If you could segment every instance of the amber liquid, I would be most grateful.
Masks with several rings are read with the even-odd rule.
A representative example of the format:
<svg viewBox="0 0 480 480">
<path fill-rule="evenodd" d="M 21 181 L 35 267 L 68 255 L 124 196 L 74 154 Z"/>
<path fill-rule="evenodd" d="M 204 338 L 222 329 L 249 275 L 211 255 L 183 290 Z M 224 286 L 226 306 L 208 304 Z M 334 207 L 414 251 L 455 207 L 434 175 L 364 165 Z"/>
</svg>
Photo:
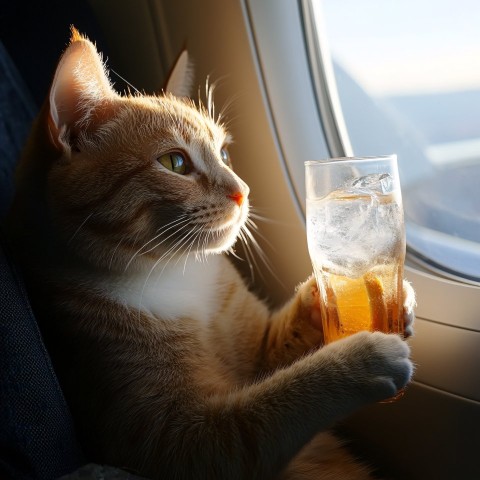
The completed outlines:
<svg viewBox="0 0 480 480">
<path fill-rule="evenodd" d="M 323 299 L 321 303 L 324 340 L 326 344 L 364 330 L 403 334 L 404 328 L 402 293 L 403 263 L 377 266 L 358 278 L 349 278 L 344 276 L 336 275 L 320 270 L 315 272 L 321 295 Z M 381 403 L 389 403 L 398 399 L 404 394 L 403 388 L 395 396 L 384 401 Z"/>
<path fill-rule="evenodd" d="M 358 278 L 350 278 L 329 273 L 321 270 L 316 272 L 317 280 L 323 301 L 321 305 L 325 344 L 364 330 L 403 334 L 404 329 L 401 300 L 402 292 L 403 264 L 390 264 L 375 267 Z"/>
</svg>

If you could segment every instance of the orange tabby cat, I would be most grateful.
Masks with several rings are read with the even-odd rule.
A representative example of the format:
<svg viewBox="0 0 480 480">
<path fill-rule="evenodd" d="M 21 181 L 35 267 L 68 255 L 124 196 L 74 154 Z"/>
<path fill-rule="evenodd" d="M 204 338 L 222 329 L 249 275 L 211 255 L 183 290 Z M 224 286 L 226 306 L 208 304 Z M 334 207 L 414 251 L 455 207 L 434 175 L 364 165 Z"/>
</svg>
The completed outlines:
<svg viewBox="0 0 480 480">
<path fill-rule="evenodd" d="M 203 108 L 170 93 L 160 96 L 120 96 L 112 89 L 102 62 L 93 44 L 73 30 L 71 42 L 60 60 L 48 98 L 36 122 L 19 168 L 17 196 L 10 218 L 11 233 L 25 271 L 42 330 L 75 420 L 83 446 L 91 460 L 132 469 L 145 477 L 163 479 L 368 479 L 371 474 L 348 456 L 334 438 L 320 431 L 364 404 L 391 397 L 410 380 L 412 372 L 408 346 L 398 336 L 364 332 L 321 348 L 322 334 L 319 325 L 318 293 L 312 277 L 298 288 L 289 304 L 274 313 L 251 293 L 223 253 L 231 249 L 247 219 L 249 187 L 231 170 L 226 149 L 230 135 Z M 170 83 L 177 92 L 186 92 L 182 79 L 186 63 L 183 58 Z M 406 284 L 405 312 L 411 328 L 413 302 L 412 289 Z"/>
</svg>

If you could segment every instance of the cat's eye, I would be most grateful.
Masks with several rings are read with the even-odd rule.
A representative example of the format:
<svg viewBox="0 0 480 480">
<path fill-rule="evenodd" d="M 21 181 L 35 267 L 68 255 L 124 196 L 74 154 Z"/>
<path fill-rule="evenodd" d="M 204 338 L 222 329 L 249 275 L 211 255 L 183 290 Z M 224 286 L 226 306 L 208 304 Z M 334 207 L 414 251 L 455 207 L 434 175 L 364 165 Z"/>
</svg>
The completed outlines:
<svg viewBox="0 0 480 480">
<path fill-rule="evenodd" d="M 223 162 L 228 166 L 232 165 L 231 164 L 230 161 L 230 157 L 227 149 L 226 148 L 222 148 L 220 152 L 220 156 Z"/>
<path fill-rule="evenodd" d="M 183 175 L 187 173 L 187 164 L 184 155 L 177 152 L 165 154 L 159 157 L 158 160 L 164 167 L 173 172 L 178 174 Z"/>
</svg>

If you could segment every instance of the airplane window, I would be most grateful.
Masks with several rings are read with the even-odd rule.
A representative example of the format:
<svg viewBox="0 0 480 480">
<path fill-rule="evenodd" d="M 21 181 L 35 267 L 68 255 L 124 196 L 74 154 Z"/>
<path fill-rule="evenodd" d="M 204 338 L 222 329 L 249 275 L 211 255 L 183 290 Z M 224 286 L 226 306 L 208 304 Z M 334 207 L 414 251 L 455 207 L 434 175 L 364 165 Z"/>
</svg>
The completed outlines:
<svg viewBox="0 0 480 480">
<path fill-rule="evenodd" d="M 347 133 L 354 154 L 363 156 L 394 153 L 398 154 L 407 228 L 408 247 L 415 261 L 445 275 L 474 284 L 480 283 L 480 31 L 480 4 L 475 0 L 437 0 L 390 2 L 382 0 L 323 0 L 319 5 L 323 45 L 328 47 Z"/>
</svg>

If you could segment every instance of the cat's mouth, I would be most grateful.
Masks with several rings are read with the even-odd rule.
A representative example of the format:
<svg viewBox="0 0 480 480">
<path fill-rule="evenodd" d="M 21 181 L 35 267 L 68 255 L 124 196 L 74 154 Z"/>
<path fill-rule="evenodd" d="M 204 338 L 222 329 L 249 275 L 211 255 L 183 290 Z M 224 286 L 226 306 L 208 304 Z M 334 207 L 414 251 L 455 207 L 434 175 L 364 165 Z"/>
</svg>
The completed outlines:
<svg viewBox="0 0 480 480">
<path fill-rule="evenodd" d="M 205 245 L 205 251 L 211 253 L 220 253 L 226 251 L 232 247 L 235 243 L 243 226 L 245 225 L 248 217 L 248 207 L 243 205 L 240 210 L 234 214 L 221 218 L 216 221 L 204 226 L 204 227 L 208 240 Z"/>
<path fill-rule="evenodd" d="M 235 244 L 239 234 L 241 230 L 241 224 L 236 223 L 214 229 L 210 229 L 208 241 L 203 250 L 207 253 L 220 253 L 224 252 L 228 250 Z"/>
</svg>

